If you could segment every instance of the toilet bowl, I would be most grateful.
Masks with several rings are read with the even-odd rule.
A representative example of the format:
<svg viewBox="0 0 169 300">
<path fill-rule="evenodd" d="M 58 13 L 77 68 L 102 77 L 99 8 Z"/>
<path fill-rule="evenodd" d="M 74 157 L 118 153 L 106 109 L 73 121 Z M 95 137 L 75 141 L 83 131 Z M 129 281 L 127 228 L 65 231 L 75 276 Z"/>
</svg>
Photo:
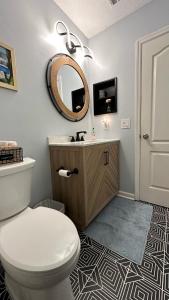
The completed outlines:
<svg viewBox="0 0 169 300">
<path fill-rule="evenodd" d="M 26 208 L 14 216 L 12 215 L 6 219 L 4 218 L 5 210 L 2 214 L 3 220 L 0 220 L 0 255 L 1 261 L 5 270 L 5 280 L 7 288 L 11 296 L 12 300 L 55 300 L 59 299 L 68 300 L 73 300 L 73 295 L 69 278 L 69 274 L 73 271 L 78 259 L 80 251 L 80 240 L 75 226 L 69 218 L 60 212 L 46 207 L 39 207 L 35 209 Z M 33 167 L 27 160 L 27 167 L 21 168 L 19 172 L 24 176 L 25 171 Z M 17 172 L 17 165 L 14 172 L 7 172 L 5 176 L 15 176 Z M 1 178 L 2 174 L 0 168 L 0 189 L 1 187 Z M 0 207 L 4 208 L 0 201 Z M 9 215 L 9 210 L 7 214 Z"/>
</svg>

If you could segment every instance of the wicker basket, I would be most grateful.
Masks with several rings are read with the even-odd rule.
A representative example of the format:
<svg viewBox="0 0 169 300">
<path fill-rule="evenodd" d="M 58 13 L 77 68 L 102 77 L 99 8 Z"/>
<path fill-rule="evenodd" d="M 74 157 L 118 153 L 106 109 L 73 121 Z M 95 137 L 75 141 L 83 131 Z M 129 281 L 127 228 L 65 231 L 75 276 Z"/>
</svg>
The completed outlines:
<svg viewBox="0 0 169 300">
<path fill-rule="evenodd" d="M 0 148 L 0 166 L 13 163 L 22 162 L 23 160 L 23 149 L 20 147 L 9 148 L 5 147 L 7 148 Z"/>
</svg>

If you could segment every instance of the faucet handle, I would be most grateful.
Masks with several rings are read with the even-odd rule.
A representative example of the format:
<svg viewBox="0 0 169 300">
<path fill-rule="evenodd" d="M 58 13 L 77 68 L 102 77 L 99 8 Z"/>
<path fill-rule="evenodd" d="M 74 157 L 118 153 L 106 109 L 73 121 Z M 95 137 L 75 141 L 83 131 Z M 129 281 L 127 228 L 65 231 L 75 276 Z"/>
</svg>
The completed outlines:
<svg viewBox="0 0 169 300">
<path fill-rule="evenodd" d="M 74 142 L 75 142 L 75 140 L 74 136 L 68 136 L 72 139 L 69 141 Z"/>
</svg>

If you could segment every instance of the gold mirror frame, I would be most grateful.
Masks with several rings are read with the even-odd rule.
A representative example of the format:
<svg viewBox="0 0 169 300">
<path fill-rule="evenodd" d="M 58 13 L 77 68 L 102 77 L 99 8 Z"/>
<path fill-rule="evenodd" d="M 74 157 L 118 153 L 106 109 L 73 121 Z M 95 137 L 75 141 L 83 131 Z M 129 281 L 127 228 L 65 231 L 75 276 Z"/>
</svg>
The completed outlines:
<svg viewBox="0 0 169 300">
<path fill-rule="evenodd" d="M 47 67 L 46 78 L 47 82 L 47 86 L 51 100 L 54 105 L 59 112 L 61 114 L 67 119 L 74 122 L 79 121 L 84 118 L 87 113 L 89 106 L 89 91 L 87 82 L 84 74 L 81 68 L 76 61 L 69 56 L 65 54 L 59 54 L 50 59 L 50 60 Z M 77 112 L 73 112 L 66 107 L 61 98 L 57 84 L 57 79 L 58 73 L 60 69 L 63 65 L 68 65 L 75 69 L 79 75 L 83 83 L 85 91 L 84 101 L 84 105 L 81 111 Z"/>
</svg>

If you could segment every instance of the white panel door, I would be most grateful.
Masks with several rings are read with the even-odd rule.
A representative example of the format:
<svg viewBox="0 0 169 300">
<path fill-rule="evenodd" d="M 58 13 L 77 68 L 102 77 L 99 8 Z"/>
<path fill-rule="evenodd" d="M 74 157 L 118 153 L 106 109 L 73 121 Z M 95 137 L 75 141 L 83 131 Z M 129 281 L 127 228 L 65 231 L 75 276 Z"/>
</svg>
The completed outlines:
<svg viewBox="0 0 169 300">
<path fill-rule="evenodd" d="M 164 206 L 169 207 L 169 32 L 166 32 L 142 44 L 141 75 L 141 150 L 140 173 L 140 199 L 146 201 Z"/>
</svg>

